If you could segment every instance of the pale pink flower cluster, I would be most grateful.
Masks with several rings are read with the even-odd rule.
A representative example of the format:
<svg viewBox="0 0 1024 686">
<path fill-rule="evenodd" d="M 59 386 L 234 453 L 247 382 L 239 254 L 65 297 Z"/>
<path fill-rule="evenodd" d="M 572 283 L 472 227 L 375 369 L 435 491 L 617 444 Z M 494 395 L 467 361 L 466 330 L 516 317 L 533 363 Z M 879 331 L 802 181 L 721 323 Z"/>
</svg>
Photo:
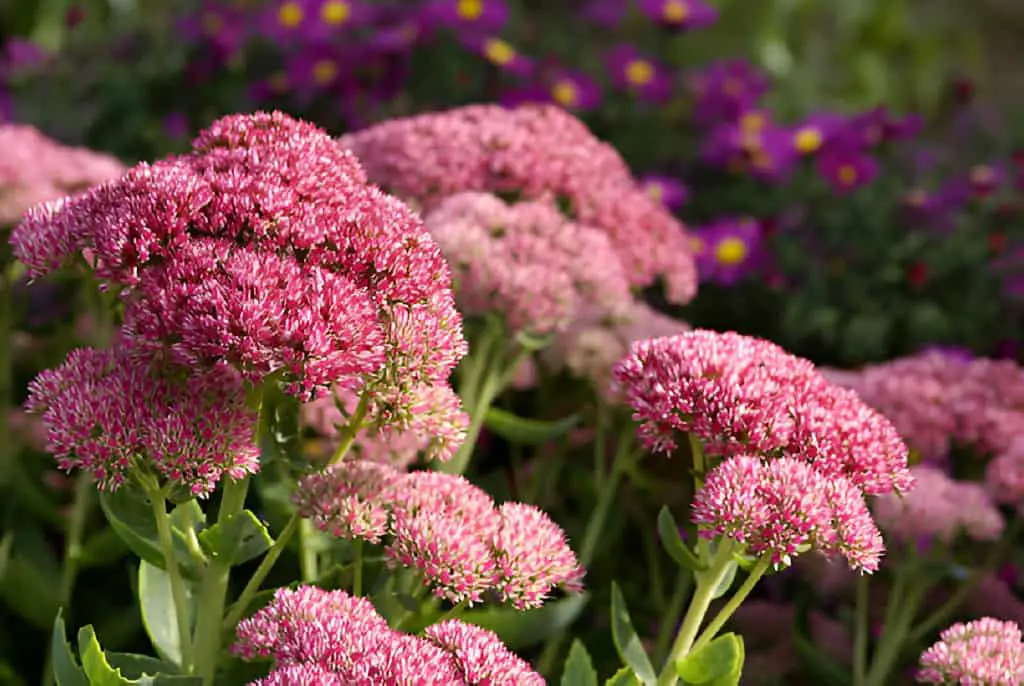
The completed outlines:
<svg viewBox="0 0 1024 686">
<path fill-rule="evenodd" d="M 583 123 L 557 106 L 529 105 L 509 109 L 494 105 L 473 105 L 448 111 L 389 120 L 341 138 L 341 145 L 354 151 L 363 163 L 371 179 L 401 197 L 416 201 L 427 213 L 445 197 L 466 191 L 485 191 L 502 195 L 518 194 L 518 199 L 545 199 L 566 204 L 573 220 L 607 233 L 632 286 L 645 287 L 663 279 L 670 302 L 686 303 L 696 292 L 696 271 L 689 238 L 681 224 L 658 202 L 644 191 L 614 148 L 596 139 Z"/>
<path fill-rule="evenodd" d="M 545 513 L 530 505 L 515 503 L 496 505 L 488 494 L 462 477 L 435 472 L 402 472 L 388 465 L 363 461 L 346 461 L 304 478 L 294 496 L 302 515 L 310 518 L 318 527 L 338 537 L 364 539 L 375 544 L 386 539 L 385 552 L 390 564 L 416 569 L 437 595 L 453 602 L 478 603 L 490 592 L 520 609 L 540 606 L 556 585 L 571 591 L 580 589 L 583 572 L 562 531 Z"/>
<path fill-rule="evenodd" d="M 253 441 L 256 413 L 246 406 L 243 383 L 238 371 L 224 363 L 187 374 L 167 374 L 167 370 L 127 353 L 123 346 L 102 350 L 86 348 L 73 351 L 60 367 L 42 372 L 30 385 L 27 410 L 40 414 L 46 431 L 46 449 L 54 454 L 61 469 L 82 469 L 93 474 L 101 488 L 115 489 L 123 482 L 136 459 L 169 481 L 187 486 L 196 496 L 210 493 L 223 476 L 238 479 L 259 470 L 259 452 Z"/>
<path fill-rule="evenodd" d="M 125 330 L 138 348 L 192 368 L 226 362 L 238 368 L 250 382 L 258 383 L 272 375 L 284 382 L 288 391 L 304 399 L 326 395 L 334 384 L 355 390 L 368 385 L 426 396 L 411 389 L 444 385 L 466 349 L 447 265 L 440 250 L 413 211 L 369 184 L 357 160 L 316 127 L 275 112 L 223 117 L 198 136 L 188 154 L 134 167 L 120 179 L 73 198 L 33 208 L 11 236 L 15 252 L 33 277 L 53 270 L 88 250 L 98 277 L 118 288 L 124 303 Z"/>
<path fill-rule="evenodd" d="M 65 146 L 49 138 L 31 126 L 11 123 L 0 123 L 0 188 L 0 226 L 15 224 L 29 208 L 36 204 L 57 199 L 120 176 L 125 167 L 113 157 L 83 148 Z"/>
<path fill-rule="evenodd" d="M 920 683 L 947 684 L 953 683 L 974 686 L 1003 686 L 1024 683 L 1024 644 L 1019 626 L 1012 622 L 1003 622 L 990 617 L 985 617 L 971 622 L 954 624 L 941 633 L 940 640 L 922 654 L 916 680 Z"/>
<path fill-rule="evenodd" d="M 277 590 L 270 604 L 239 623 L 232 651 L 244 659 L 273 658 L 274 666 L 268 677 L 252 682 L 252 686 L 441 686 L 542 686 L 546 682 L 527 663 L 510 651 L 493 632 L 456 620 L 450 620 L 429 626 L 420 637 L 393 631 L 366 598 L 351 596 L 340 590 L 328 591 L 312 586 L 301 586 L 294 590 L 283 588 Z"/>
<path fill-rule="evenodd" d="M 869 572 L 877 569 L 884 547 L 863 496 L 907 491 L 915 484 L 907 466 L 907 449 L 890 423 L 849 391 L 830 384 L 809 361 L 790 354 L 771 342 L 734 333 L 695 330 L 684 334 L 637 342 L 613 370 L 618 390 L 633 408 L 642 440 L 654 450 L 667 451 L 675 448 L 677 432 L 687 432 L 699 441 L 709 458 L 726 458 L 711 469 L 693 502 L 693 519 L 703 537 L 728 536 L 776 566 L 789 565 L 794 555 L 814 547 L 829 557 L 844 556 L 852 567 Z"/>
<path fill-rule="evenodd" d="M 420 386 L 398 397 L 380 396 L 370 403 L 365 424 L 357 433 L 351 448 L 356 459 L 383 463 L 405 470 L 421 456 L 443 460 L 450 458 L 464 440 L 469 422 L 468 416 L 460 408 L 459 399 L 450 386 Z M 299 418 L 303 425 L 328 440 L 326 445 L 333 451 L 338 441 L 340 428 L 345 426 L 358 407 L 359 397 L 355 392 L 339 386 L 333 394 L 302 405 Z"/>
<path fill-rule="evenodd" d="M 425 218 L 425 222 L 453 269 L 460 311 L 469 316 L 495 312 L 503 316 L 510 330 L 544 334 L 564 329 L 585 307 L 598 309 L 607 317 L 619 316 L 632 306 L 633 296 L 619 257 L 605 232 L 569 221 L 551 202 L 532 200 L 508 204 L 496 196 L 481 192 L 463 192 L 442 199 Z"/>
<path fill-rule="evenodd" d="M 917 483 L 914 490 L 904 495 L 885 494 L 875 499 L 872 510 L 879 526 L 888 534 L 902 541 L 911 542 L 921 539 L 935 539 L 947 544 L 952 543 L 957 535 L 963 534 L 976 541 L 993 541 L 1000 537 L 1005 527 L 1004 518 L 982 485 L 954 480 L 938 467 L 921 464 L 910 468 Z"/>
</svg>

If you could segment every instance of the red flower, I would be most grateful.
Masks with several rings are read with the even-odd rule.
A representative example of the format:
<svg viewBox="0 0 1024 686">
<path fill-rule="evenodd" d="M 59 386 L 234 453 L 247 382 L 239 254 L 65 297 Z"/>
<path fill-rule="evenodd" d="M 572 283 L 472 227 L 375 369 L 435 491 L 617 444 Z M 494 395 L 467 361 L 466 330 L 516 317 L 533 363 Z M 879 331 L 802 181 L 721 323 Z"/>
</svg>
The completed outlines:
<svg viewBox="0 0 1024 686">
<path fill-rule="evenodd" d="M 922 286 L 927 280 L 929 276 L 928 266 L 922 262 L 915 262 L 909 266 L 906 272 L 906 277 L 909 284 L 916 288 Z"/>
</svg>

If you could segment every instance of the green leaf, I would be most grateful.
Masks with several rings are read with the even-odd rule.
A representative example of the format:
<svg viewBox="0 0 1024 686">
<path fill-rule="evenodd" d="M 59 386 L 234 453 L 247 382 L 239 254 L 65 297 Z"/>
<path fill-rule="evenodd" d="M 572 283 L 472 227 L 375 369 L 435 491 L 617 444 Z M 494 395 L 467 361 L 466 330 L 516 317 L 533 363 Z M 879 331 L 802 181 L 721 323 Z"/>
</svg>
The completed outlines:
<svg viewBox="0 0 1024 686">
<path fill-rule="evenodd" d="M 33 521 L 27 521 L 13 529 L 13 538 L 3 576 L 0 580 L 0 600 L 24 620 L 41 629 L 49 630 L 59 609 L 59 600 L 55 591 L 61 584 L 60 562 L 40 528 Z"/>
<path fill-rule="evenodd" d="M 57 686 L 90 686 L 85 673 L 79 665 L 75 657 L 72 647 L 67 639 L 65 624 L 63 617 L 63 609 L 60 609 L 54 622 L 51 641 L 51 655 L 53 672 Z"/>
<path fill-rule="evenodd" d="M 126 686 L 132 682 L 124 678 L 119 671 L 110 665 L 96 637 L 92 626 L 87 626 L 80 629 L 78 635 L 78 642 L 83 668 L 87 676 L 90 686 Z"/>
<path fill-rule="evenodd" d="M 598 686 L 598 678 L 588 651 L 581 641 L 575 639 L 571 646 L 564 667 L 561 680 L 561 686 Z"/>
<path fill-rule="evenodd" d="M 515 444 L 535 446 L 554 440 L 563 436 L 578 424 L 580 417 L 577 413 L 557 421 L 544 421 L 521 417 L 496 407 L 490 407 L 486 413 L 484 423 L 489 430 L 501 437 Z"/>
<path fill-rule="evenodd" d="M 627 667 L 623 667 L 605 682 L 605 686 L 640 686 L 641 682 L 631 668 Z"/>
<path fill-rule="evenodd" d="M 201 532 L 198 537 L 201 548 L 212 558 L 221 560 L 232 566 L 240 565 L 263 554 L 273 545 L 273 540 L 266 527 L 252 512 L 246 510 L 228 517 L 225 521 L 217 523 Z"/>
<path fill-rule="evenodd" d="M 677 523 L 667 506 L 663 506 L 659 512 L 657 520 L 658 535 L 665 550 L 680 567 L 693 571 L 700 571 L 707 568 L 685 543 L 679 533 L 679 528 Z"/>
<path fill-rule="evenodd" d="M 100 493 L 100 505 L 108 521 L 121 538 L 135 554 L 153 566 L 163 569 L 165 564 L 159 541 L 153 510 L 144 494 L 135 489 L 125 486 L 113 492 L 104 491 Z M 198 571 L 195 567 L 185 541 L 185 536 L 179 526 L 172 526 L 172 541 L 176 558 L 183 575 L 192 578 L 198 578 Z"/>
<path fill-rule="evenodd" d="M 642 645 L 632 623 L 624 597 L 617 583 L 613 581 L 612 586 L 611 618 L 613 640 L 620 658 L 636 675 L 647 686 L 651 686 L 657 682 L 656 674 L 648 656 Z"/>
<path fill-rule="evenodd" d="M 536 352 L 544 349 L 548 347 L 554 339 L 554 334 L 538 335 L 523 331 L 516 334 L 515 340 L 517 344 L 527 351 L 532 352 Z"/>
<path fill-rule="evenodd" d="M 742 638 L 731 632 L 720 636 L 675 663 L 676 674 L 684 683 L 705 686 L 737 686 L 741 677 L 745 652 Z"/>
<path fill-rule="evenodd" d="M 497 634 L 510 649 L 516 650 L 538 644 L 555 634 L 562 632 L 575 620 L 589 600 L 589 595 L 585 593 L 569 595 L 558 601 L 545 603 L 542 607 L 525 611 L 521 611 L 505 607 L 493 607 L 466 611 L 459 615 L 462 621 L 489 629 Z"/>
<path fill-rule="evenodd" d="M 201 686 L 203 681 L 199 677 L 162 673 L 161 668 L 177 671 L 176 667 L 147 656 L 118 653 L 107 654 L 100 646 L 92 626 L 86 626 L 79 631 L 78 640 L 82 661 L 90 686 Z"/>
<path fill-rule="evenodd" d="M 179 631 L 169 576 L 165 571 L 143 560 L 140 564 L 138 576 L 138 592 L 143 623 L 147 633 L 158 655 L 167 662 L 180 666 L 182 661 Z M 191 586 L 186 580 L 186 592 L 189 596 L 190 611 L 189 616 L 193 615 Z"/>
<path fill-rule="evenodd" d="M 734 582 L 737 570 L 739 566 L 735 559 L 731 559 L 718 586 L 715 590 L 712 596 L 713 600 L 721 597 L 728 592 Z"/>
</svg>

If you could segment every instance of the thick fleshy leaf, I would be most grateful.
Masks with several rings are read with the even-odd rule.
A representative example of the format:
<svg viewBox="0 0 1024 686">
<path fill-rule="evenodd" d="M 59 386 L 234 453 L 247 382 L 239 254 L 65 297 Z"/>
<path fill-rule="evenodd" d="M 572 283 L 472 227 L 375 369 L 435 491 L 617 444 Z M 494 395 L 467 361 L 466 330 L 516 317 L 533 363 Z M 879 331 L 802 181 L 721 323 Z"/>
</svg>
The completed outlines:
<svg viewBox="0 0 1024 686">
<path fill-rule="evenodd" d="M 247 510 L 230 516 L 225 521 L 217 523 L 201 532 L 198 537 L 202 549 L 210 558 L 218 559 L 232 566 L 240 565 L 263 554 L 273 545 L 273 540 L 264 524 L 251 512 Z"/>
<path fill-rule="evenodd" d="M 735 559 L 731 559 L 722 578 L 711 598 L 716 599 L 726 594 L 732 586 L 734 582 L 737 570 L 739 565 Z"/>
<path fill-rule="evenodd" d="M 465 622 L 474 624 L 494 631 L 510 649 L 517 650 L 541 643 L 549 637 L 565 630 L 579 615 L 589 599 L 589 594 L 584 593 L 571 595 L 557 601 L 545 603 L 542 607 L 525 611 L 521 611 L 505 607 L 493 607 L 466 611 L 460 614 L 460 619 Z"/>
<path fill-rule="evenodd" d="M 140 564 L 138 576 L 138 590 L 140 606 L 144 627 L 157 653 L 162 659 L 180 667 L 182 660 L 180 640 L 177 619 L 169 575 L 163 570 L 143 560 Z M 194 615 L 192 585 L 186 580 L 186 593 L 189 597 L 189 617 Z"/>
<path fill-rule="evenodd" d="M 679 526 L 667 506 L 663 506 L 659 512 L 657 520 L 658 533 L 663 547 L 669 555 L 680 567 L 693 571 L 700 571 L 707 568 L 685 543 L 679 533 Z"/>
<path fill-rule="evenodd" d="M 114 492 L 100 492 L 100 506 L 111 526 L 134 553 L 153 566 L 163 569 L 165 564 L 158 537 L 156 522 L 152 508 L 144 494 L 135 489 L 125 486 Z M 177 526 L 172 526 L 172 542 L 176 558 L 183 575 L 192 578 L 198 578 L 198 571 L 193 563 L 183 531 Z M 185 504 L 190 510 L 193 506 Z"/>
<path fill-rule="evenodd" d="M 544 421 L 521 417 L 496 407 L 490 407 L 486 413 L 484 423 L 488 430 L 514 444 L 536 446 L 556 439 L 565 435 L 578 424 L 580 417 L 575 414 L 557 421 Z"/>
<path fill-rule="evenodd" d="M 78 637 L 78 644 L 83 668 L 88 679 L 90 686 L 128 686 L 131 682 L 122 676 L 118 670 L 110 665 L 96 637 L 92 626 L 86 626 L 79 630 Z"/>
<path fill-rule="evenodd" d="M 653 686 L 657 680 L 654 668 L 634 628 L 624 597 L 618 584 L 613 581 L 612 586 L 611 619 L 613 640 L 619 655 L 622 660 L 646 686 Z"/>
<path fill-rule="evenodd" d="M 630 667 L 623 667 L 605 682 L 605 686 L 641 686 L 640 680 Z"/>
<path fill-rule="evenodd" d="M 53 672 L 57 686 L 89 686 L 89 682 L 83 669 L 79 666 L 72 648 L 67 639 L 65 623 L 63 617 L 63 608 L 58 613 L 53 626 L 51 644 L 51 655 Z"/>
<path fill-rule="evenodd" d="M 740 681 L 745 655 L 743 639 L 732 632 L 720 636 L 675 663 L 676 674 L 684 683 L 702 686 L 737 686 Z"/>
<path fill-rule="evenodd" d="M 561 679 L 561 686 L 598 686 L 598 678 L 597 673 L 593 665 L 591 657 L 582 642 L 576 639 L 572 644 L 565 662 Z"/>
<path fill-rule="evenodd" d="M 79 631 L 78 640 L 82 663 L 90 686 L 201 686 L 202 681 L 200 677 L 161 672 L 165 668 L 176 671 L 176 667 L 147 656 L 119 653 L 107 654 L 100 645 L 92 626 L 86 626 Z"/>
</svg>

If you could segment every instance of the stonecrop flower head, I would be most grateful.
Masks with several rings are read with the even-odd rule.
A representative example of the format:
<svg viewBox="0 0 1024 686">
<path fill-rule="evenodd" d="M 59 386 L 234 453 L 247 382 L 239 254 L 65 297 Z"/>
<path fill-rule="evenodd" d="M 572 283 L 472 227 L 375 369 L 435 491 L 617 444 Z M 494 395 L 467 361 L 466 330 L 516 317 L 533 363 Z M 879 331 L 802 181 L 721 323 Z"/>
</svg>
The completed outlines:
<svg viewBox="0 0 1024 686">
<path fill-rule="evenodd" d="M 973 686 L 1000 686 L 1006 684 L 1018 684 L 1024 682 L 1024 645 L 1020 628 L 1017 624 L 986 617 L 969 622 L 955 624 L 942 632 L 938 641 L 921 655 L 917 683 L 950 684 L 965 684 Z"/>
<path fill-rule="evenodd" d="M 481 315 L 494 312 L 502 315 L 510 330 L 544 334 L 563 329 L 585 308 L 595 308 L 610 317 L 619 316 L 632 305 L 633 295 L 617 253 L 604 232 L 577 224 L 564 217 L 552 203 L 540 200 L 507 204 L 496 196 L 478 192 L 454 194 L 440 203 L 425 217 L 425 223 L 444 253 L 453 269 L 458 301 L 464 315 Z"/>
<path fill-rule="evenodd" d="M 81 148 L 67 147 L 47 137 L 32 126 L 0 122 L 0 146 L 4 151 L 0 164 L 0 227 L 16 223 L 28 209 L 37 203 L 55 200 L 69 194 L 76 193 L 119 176 L 124 172 L 124 166 L 113 157 Z"/>
<path fill-rule="evenodd" d="M 523 660 L 510 651 L 493 632 L 452 619 L 427 627 L 422 638 L 393 631 L 365 598 L 351 596 L 341 590 L 329 591 L 311 586 L 301 586 L 296 589 L 279 588 L 269 605 L 239 623 L 232 651 L 244 659 L 272 658 L 275 666 L 269 676 L 253 683 L 257 686 L 307 686 L 325 684 L 352 686 L 377 686 L 384 684 L 427 686 L 527 686 L 544 684 L 544 679 Z"/>
<path fill-rule="evenodd" d="M 1005 527 L 1004 518 L 982 485 L 975 483 L 958 481 L 951 478 L 942 470 L 932 465 L 921 464 L 910 468 L 916 482 L 916 489 L 904 495 L 885 494 L 875 499 L 872 508 L 877 522 L 886 533 L 904 542 L 916 542 L 922 540 L 937 540 L 947 544 L 952 543 L 957 535 L 962 534 L 976 541 L 993 541 L 999 538 Z"/>
<path fill-rule="evenodd" d="M 487 493 L 463 478 L 438 472 L 401 472 L 384 464 L 346 461 L 304 478 L 294 496 L 302 515 L 311 518 L 320 529 L 339 537 L 363 539 L 375 543 L 385 540 L 384 552 L 390 565 L 415 569 L 436 595 L 453 602 L 479 603 L 490 593 L 520 609 L 539 607 L 557 585 L 569 591 L 581 590 L 583 573 L 561 529 L 544 513 L 531 506 L 508 502 L 498 507 Z"/>
<path fill-rule="evenodd" d="M 369 184 L 355 156 L 341 149 L 320 129 L 278 112 L 222 117 L 196 138 L 189 154 L 135 167 L 123 177 L 80 196 L 33 208 L 11 236 L 15 253 L 35 278 L 59 267 L 88 249 L 98 277 L 121 293 L 126 333 L 137 349 L 194 368 L 231 363 L 253 384 L 274 376 L 293 394 L 305 399 L 326 395 L 333 384 L 354 390 L 367 386 L 407 392 L 411 387 L 444 385 L 466 348 L 444 257 L 414 212 Z"/>
<path fill-rule="evenodd" d="M 527 105 L 510 109 L 492 105 L 475 105 L 448 111 L 386 121 L 342 138 L 339 143 L 357 154 L 372 180 L 402 198 L 413 200 L 428 212 L 447 196 L 466 191 L 487 191 L 501 195 L 517 194 L 518 199 L 550 198 L 567 207 L 572 220 L 607 233 L 633 287 L 646 287 L 663 278 L 668 298 L 672 303 L 685 303 L 693 297 L 696 287 L 696 274 L 688 237 L 680 224 L 660 203 L 645 194 L 616 150 L 595 138 L 582 122 L 558 107 L 547 105 Z"/>
<path fill-rule="evenodd" d="M 712 456 L 748 454 L 770 457 L 791 457 L 811 462 L 817 470 L 830 477 L 845 476 L 868 495 L 907 490 L 914 484 L 907 467 L 907 449 L 892 426 L 884 417 L 868 407 L 854 393 L 828 383 L 809 361 L 790 354 L 772 342 L 735 333 L 697 330 L 678 335 L 635 342 L 627 356 L 616 364 L 613 374 L 618 390 L 633 409 L 642 441 L 653 450 L 668 451 L 675 447 L 676 432 L 691 432 Z"/>
<path fill-rule="evenodd" d="M 759 558 L 767 558 L 777 568 L 789 566 L 794 556 L 811 547 L 830 557 L 841 555 L 847 558 L 851 568 L 872 572 L 877 570 L 884 547 L 881 535 L 874 523 L 860 490 L 843 476 L 828 477 L 816 470 L 812 464 L 795 458 L 785 457 L 767 461 L 758 456 L 737 455 L 727 459 L 710 471 L 704 484 L 694 496 L 692 518 L 702 536 L 710 539 L 722 534 L 746 546 L 749 554 Z"/>
<path fill-rule="evenodd" d="M 101 488 L 114 490 L 122 484 L 137 461 L 140 467 L 185 487 L 198 496 L 209 494 L 223 477 L 238 479 L 259 470 L 259 452 L 253 441 L 256 413 L 246 406 L 243 382 L 236 370 L 224 364 L 188 373 L 145 361 L 120 345 L 102 350 L 87 348 L 72 351 L 60 367 L 42 372 L 30 385 L 26 409 L 41 416 L 46 432 L 46 446 L 63 470 L 82 469 L 92 474 Z"/>
</svg>

